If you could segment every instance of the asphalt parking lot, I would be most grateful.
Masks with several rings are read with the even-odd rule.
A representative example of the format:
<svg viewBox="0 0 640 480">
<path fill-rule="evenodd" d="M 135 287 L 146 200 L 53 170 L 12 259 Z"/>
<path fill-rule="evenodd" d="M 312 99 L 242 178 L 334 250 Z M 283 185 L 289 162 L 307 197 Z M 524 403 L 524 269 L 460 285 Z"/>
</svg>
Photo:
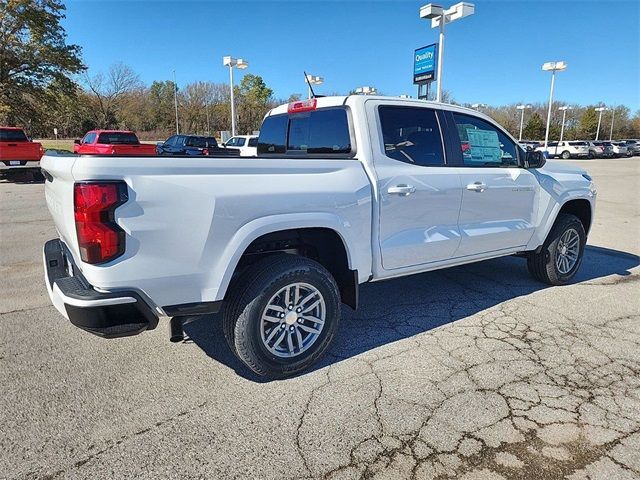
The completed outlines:
<svg viewBox="0 0 640 480">
<path fill-rule="evenodd" d="M 549 288 L 529 278 L 523 259 L 511 257 L 362 287 L 362 308 L 356 313 L 346 310 L 334 347 L 315 370 L 290 380 L 265 382 L 251 375 L 227 350 L 216 317 L 205 317 L 185 327 L 190 339 L 179 345 L 169 343 L 166 321 L 155 330 L 136 337 L 106 341 L 82 332 L 65 321 L 50 304 L 42 278 L 41 246 L 56 234 L 45 206 L 42 183 L 0 183 L 0 391 L 0 478 L 196 477 L 201 478 L 370 478 L 557 479 L 640 479 L 640 157 L 630 159 L 571 161 L 589 169 L 599 190 L 596 217 L 583 264 L 575 285 Z"/>
</svg>

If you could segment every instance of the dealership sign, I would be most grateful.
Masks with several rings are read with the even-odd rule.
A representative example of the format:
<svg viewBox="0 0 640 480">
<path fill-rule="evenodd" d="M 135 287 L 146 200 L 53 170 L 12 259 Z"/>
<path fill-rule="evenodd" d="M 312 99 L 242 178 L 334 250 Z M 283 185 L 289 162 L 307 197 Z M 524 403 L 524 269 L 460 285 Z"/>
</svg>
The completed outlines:
<svg viewBox="0 0 640 480">
<path fill-rule="evenodd" d="M 437 51 L 437 43 L 414 50 L 414 67 L 413 84 L 423 84 L 431 82 L 435 80 L 435 75 Z"/>
</svg>

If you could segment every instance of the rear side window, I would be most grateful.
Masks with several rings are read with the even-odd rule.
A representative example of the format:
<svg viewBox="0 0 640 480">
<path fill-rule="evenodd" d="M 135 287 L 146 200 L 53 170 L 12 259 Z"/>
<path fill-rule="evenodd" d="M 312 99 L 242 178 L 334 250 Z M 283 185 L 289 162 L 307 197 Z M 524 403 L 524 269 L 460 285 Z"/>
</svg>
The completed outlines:
<svg viewBox="0 0 640 480">
<path fill-rule="evenodd" d="M 469 115 L 454 113 L 454 118 L 461 144 L 464 166 L 492 166 L 499 167 L 518 166 L 518 157 L 515 143 L 508 138 L 503 132 L 485 120 Z"/>
<path fill-rule="evenodd" d="M 251 137 L 248 142 L 248 146 L 251 147 L 256 147 L 258 144 L 258 137 Z"/>
<path fill-rule="evenodd" d="M 137 144 L 139 143 L 138 139 L 135 134 L 131 133 L 119 132 L 112 132 L 108 133 L 101 133 L 98 138 L 98 144 Z"/>
<path fill-rule="evenodd" d="M 444 165 L 443 143 L 435 111 L 427 108 L 414 107 L 380 106 L 379 112 L 384 144 L 385 155 L 396 160 L 423 166 L 440 166 Z"/>
<path fill-rule="evenodd" d="M 259 154 L 287 153 L 300 154 L 349 154 L 352 150 L 348 120 L 346 109 L 342 108 L 325 108 L 317 110 L 289 115 L 278 115 L 267 117 L 262 125 L 257 142 L 257 149 Z"/>
<path fill-rule="evenodd" d="M 587 143 L 585 142 L 575 141 L 573 142 L 568 142 L 569 145 L 574 146 L 587 146 Z"/>
<path fill-rule="evenodd" d="M 0 141 L 9 142 L 27 142 L 28 140 L 27 136 L 22 130 L 4 129 L 0 129 Z"/>
</svg>

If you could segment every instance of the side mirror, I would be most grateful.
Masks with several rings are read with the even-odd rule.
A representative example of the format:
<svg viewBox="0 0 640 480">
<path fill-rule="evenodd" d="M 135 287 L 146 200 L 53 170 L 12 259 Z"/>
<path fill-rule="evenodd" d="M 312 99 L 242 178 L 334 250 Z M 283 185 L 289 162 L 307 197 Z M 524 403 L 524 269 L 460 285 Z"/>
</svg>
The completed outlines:
<svg viewBox="0 0 640 480">
<path fill-rule="evenodd" d="M 540 168 L 546 163 L 546 159 L 542 151 L 530 150 L 526 152 L 525 161 L 527 168 Z"/>
<path fill-rule="evenodd" d="M 79 145 L 81 144 L 81 140 L 79 139 L 74 139 L 74 144 Z"/>
</svg>

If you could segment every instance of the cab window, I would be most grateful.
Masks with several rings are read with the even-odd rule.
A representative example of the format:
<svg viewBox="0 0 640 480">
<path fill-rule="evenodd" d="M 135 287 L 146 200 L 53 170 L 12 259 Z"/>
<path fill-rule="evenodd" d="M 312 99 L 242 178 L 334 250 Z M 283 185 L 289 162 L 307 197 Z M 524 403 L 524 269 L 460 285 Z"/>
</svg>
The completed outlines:
<svg viewBox="0 0 640 480">
<path fill-rule="evenodd" d="M 352 149 L 348 119 L 346 109 L 341 107 L 334 107 L 299 113 L 275 115 L 265 118 L 260 131 L 257 148 L 258 154 L 281 154 L 286 153 L 294 156 L 310 154 L 339 155 L 352 154 Z"/>
<path fill-rule="evenodd" d="M 435 111 L 431 109 L 419 107 L 385 106 L 379 106 L 379 113 L 384 145 L 384 151 L 386 156 L 402 162 L 423 166 L 443 166 L 445 162 L 444 157 L 442 138 Z"/>
<path fill-rule="evenodd" d="M 453 116 L 456 125 L 463 157 L 463 162 L 465 166 L 511 167 L 519 165 L 516 145 L 500 130 L 485 120 L 472 116 L 453 112 Z"/>
<path fill-rule="evenodd" d="M 243 147 L 245 144 L 245 138 L 239 137 L 236 140 L 236 146 L 241 147 Z"/>
</svg>

